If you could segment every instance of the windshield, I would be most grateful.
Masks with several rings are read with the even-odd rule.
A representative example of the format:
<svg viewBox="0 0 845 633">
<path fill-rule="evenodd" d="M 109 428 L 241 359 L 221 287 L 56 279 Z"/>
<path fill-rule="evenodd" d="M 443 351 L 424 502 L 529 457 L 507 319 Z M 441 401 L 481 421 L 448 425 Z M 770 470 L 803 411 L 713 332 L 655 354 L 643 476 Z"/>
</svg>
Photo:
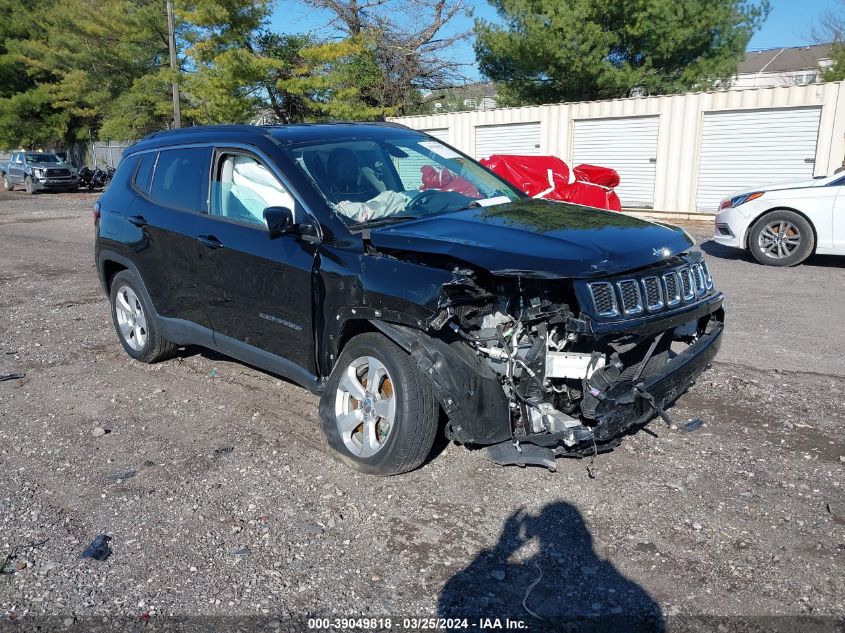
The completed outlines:
<svg viewBox="0 0 845 633">
<path fill-rule="evenodd" d="M 25 155 L 26 163 L 30 164 L 39 163 L 46 163 L 63 164 L 64 161 L 55 154 L 37 153 L 28 153 Z"/>
<path fill-rule="evenodd" d="M 356 226 L 443 214 L 475 206 L 486 206 L 510 202 L 524 195 L 473 161 L 434 139 L 398 135 L 388 139 L 326 141 L 296 146 L 291 150 L 295 160 L 321 193 L 333 210 L 349 225 Z"/>
</svg>

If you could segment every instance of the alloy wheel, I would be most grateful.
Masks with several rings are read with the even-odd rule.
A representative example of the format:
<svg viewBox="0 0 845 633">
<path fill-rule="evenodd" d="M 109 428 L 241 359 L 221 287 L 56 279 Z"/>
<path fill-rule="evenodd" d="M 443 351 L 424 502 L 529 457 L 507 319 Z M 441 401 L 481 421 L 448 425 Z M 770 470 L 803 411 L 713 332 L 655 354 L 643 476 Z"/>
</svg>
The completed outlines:
<svg viewBox="0 0 845 633">
<path fill-rule="evenodd" d="M 347 449 L 355 456 L 364 458 L 373 456 L 383 448 L 394 427 L 396 418 L 396 395 L 394 391 L 394 384 L 387 369 L 382 362 L 371 356 L 363 356 L 355 359 L 346 367 L 336 390 L 335 405 L 335 417 L 338 430 Z"/>
<path fill-rule="evenodd" d="M 800 247 L 802 238 L 801 233 L 797 226 L 790 222 L 785 220 L 776 220 L 765 225 L 760 233 L 758 240 L 758 245 L 762 253 L 769 257 L 776 259 L 784 259 L 790 256 Z"/>
<path fill-rule="evenodd" d="M 146 346 L 148 338 L 147 324 L 141 303 L 135 292 L 128 286 L 121 286 L 117 292 L 115 298 L 115 311 L 119 333 L 129 347 L 136 351 L 140 351 Z"/>
</svg>

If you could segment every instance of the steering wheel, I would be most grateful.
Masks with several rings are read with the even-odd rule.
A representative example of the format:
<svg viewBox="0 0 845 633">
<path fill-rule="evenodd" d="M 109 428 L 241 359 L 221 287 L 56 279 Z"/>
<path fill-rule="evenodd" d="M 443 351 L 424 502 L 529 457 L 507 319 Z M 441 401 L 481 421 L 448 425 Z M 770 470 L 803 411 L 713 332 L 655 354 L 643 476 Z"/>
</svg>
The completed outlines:
<svg viewBox="0 0 845 633">
<path fill-rule="evenodd" d="M 420 207 L 431 198 L 434 194 L 439 193 L 435 190 L 425 190 L 414 194 L 408 203 L 405 208 L 405 212 L 418 209 Z"/>
</svg>

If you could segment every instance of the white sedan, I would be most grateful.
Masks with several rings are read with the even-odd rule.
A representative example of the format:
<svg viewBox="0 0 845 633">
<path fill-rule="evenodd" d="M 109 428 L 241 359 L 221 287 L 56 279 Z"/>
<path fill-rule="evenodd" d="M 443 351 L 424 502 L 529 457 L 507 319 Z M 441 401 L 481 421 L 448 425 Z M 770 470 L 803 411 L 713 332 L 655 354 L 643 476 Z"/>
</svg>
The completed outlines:
<svg viewBox="0 0 845 633">
<path fill-rule="evenodd" d="M 760 263 L 775 266 L 790 266 L 799 264 L 813 253 L 845 255 L 845 172 L 831 176 L 807 181 L 761 187 L 737 194 L 723 200 L 715 219 L 715 241 L 724 245 L 750 251 Z"/>
</svg>

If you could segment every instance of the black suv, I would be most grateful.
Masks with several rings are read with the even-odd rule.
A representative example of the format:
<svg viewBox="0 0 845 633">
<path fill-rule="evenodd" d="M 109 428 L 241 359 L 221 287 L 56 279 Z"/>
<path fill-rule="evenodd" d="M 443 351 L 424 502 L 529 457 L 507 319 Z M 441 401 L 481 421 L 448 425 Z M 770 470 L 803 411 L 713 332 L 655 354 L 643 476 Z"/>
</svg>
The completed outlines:
<svg viewBox="0 0 845 633">
<path fill-rule="evenodd" d="M 267 127 L 239 126 L 196 127 L 150 135 L 126 151 L 112 183 L 96 205 L 96 262 L 120 342 L 131 357 L 146 363 L 164 360 L 180 345 L 202 345 L 287 378 L 321 395 L 320 415 L 327 444 L 340 459 L 363 472 L 385 475 L 409 471 L 425 461 L 441 423 L 448 439 L 482 449 L 490 460 L 502 464 L 542 464 L 554 470 L 556 455 L 585 456 L 615 447 L 622 435 L 665 411 L 717 354 L 723 328 L 722 294 L 716 291 L 706 263 L 685 231 L 612 212 L 529 198 L 467 156 L 425 134 L 392 124 L 334 124 Z"/>
</svg>

